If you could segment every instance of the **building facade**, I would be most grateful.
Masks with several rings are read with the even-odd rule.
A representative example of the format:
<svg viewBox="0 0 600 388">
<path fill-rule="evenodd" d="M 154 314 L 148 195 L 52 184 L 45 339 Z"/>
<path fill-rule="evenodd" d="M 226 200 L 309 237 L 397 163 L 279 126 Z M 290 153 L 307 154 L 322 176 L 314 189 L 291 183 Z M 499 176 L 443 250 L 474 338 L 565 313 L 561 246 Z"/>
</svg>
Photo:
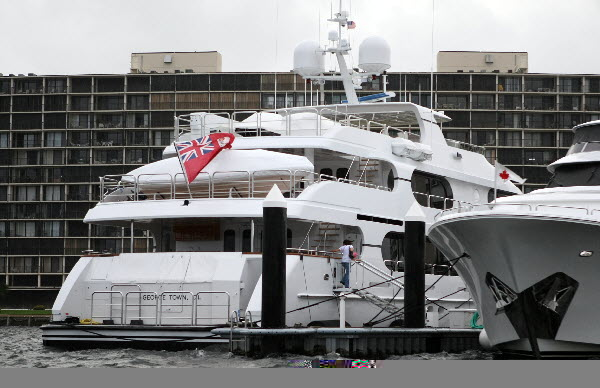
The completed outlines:
<svg viewBox="0 0 600 388">
<path fill-rule="evenodd" d="M 88 209 L 94 206 L 99 197 L 99 176 L 125 173 L 144 164 L 160 159 L 165 146 L 173 142 L 173 116 L 197 111 L 232 112 L 317 104 L 317 93 L 305 80 L 291 73 L 258 73 L 170 74 L 147 74 L 52 76 L 0 76 L 0 281 L 12 288 L 9 306 L 44 304 L 49 306 L 65 278 L 84 250 L 127 252 L 129 248 L 129 229 L 85 225 L 82 220 Z M 550 177 L 546 165 L 565 155 L 572 140 L 572 126 L 586 121 L 600 119 L 600 75 L 485 73 L 434 73 L 433 104 L 454 120 L 442 128 L 448 138 L 485 146 L 489 161 L 496 159 L 527 179 L 524 192 L 543 187 Z M 427 73 L 389 73 L 387 90 L 396 92 L 395 101 L 410 101 L 426 106 L 431 106 L 431 75 Z M 339 103 L 344 97 L 341 83 L 334 82 L 325 84 L 324 103 Z M 135 252 L 146 252 L 151 245 L 149 236 L 135 235 Z M 382 77 L 364 85 L 359 94 L 363 95 L 382 90 Z"/>
</svg>

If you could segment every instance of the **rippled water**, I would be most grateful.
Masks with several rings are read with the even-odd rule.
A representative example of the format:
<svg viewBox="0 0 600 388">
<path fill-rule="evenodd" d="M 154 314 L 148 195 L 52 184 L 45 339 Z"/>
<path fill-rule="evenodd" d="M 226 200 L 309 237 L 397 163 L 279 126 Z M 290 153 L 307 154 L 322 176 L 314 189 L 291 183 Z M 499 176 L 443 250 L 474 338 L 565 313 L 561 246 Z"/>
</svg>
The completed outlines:
<svg viewBox="0 0 600 388">
<path fill-rule="evenodd" d="M 135 368 L 156 367 L 200 367 L 215 368 L 224 367 L 257 368 L 284 367 L 288 366 L 288 360 L 310 358 L 306 356 L 288 354 L 272 357 L 257 359 L 234 355 L 228 352 L 226 345 L 214 345 L 200 350 L 170 351 L 156 351 L 129 349 L 95 349 L 72 351 L 68 351 L 42 346 L 41 331 L 38 327 L 0 327 L 0 367 L 36 367 L 40 368 L 53 367 L 131 367 Z M 459 354 L 438 353 L 434 354 L 422 354 L 406 356 L 393 356 L 389 358 L 393 360 L 404 359 L 492 359 L 492 353 L 474 351 L 469 351 Z M 334 359 L 341 358 L 335 353 L 312 358 Z"/>
</svg>

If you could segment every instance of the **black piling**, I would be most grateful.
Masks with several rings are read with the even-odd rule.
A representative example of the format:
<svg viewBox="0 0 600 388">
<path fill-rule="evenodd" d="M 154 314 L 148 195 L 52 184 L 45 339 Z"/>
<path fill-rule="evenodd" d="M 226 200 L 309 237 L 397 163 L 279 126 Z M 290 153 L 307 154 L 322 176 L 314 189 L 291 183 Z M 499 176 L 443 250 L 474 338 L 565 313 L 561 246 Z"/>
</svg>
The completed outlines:
<svg viewBox="0 0 600 388">
<path fill-rule="evenodd" d="M 404 304 L 405 302 L 404 324 L 406 328 L 425 328 L 425 268 L 424 261 L 425 239 L 425 216 L 420 208 L 419 204 L 415 203 L 409 210 L 405 219 L 405 253 Z"/>
<path fill-rule="evenodd" d="M 263 222 L 264 226 L 263 237 L 262 282 L 262 296 L 261 327 L 266 328 L 285 328 L 286 271 L 286 259 L 287 203 L 278 187 L 275 184 L 263 202 Z"/>
</svg>

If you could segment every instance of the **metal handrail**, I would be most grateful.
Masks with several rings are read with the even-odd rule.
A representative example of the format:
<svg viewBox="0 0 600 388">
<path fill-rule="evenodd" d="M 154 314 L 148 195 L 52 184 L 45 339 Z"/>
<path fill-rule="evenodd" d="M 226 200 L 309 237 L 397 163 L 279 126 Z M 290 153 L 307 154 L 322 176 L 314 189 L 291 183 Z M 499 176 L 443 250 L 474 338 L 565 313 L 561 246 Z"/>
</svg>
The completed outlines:
<svg viewBox="0 0 600 388">
<path fill-rule="evenodd" d="M 141 291 L 141 289 L 140 285 L 136 284 L 126 283 L 115 283 L 111 285 L 110 291 L 114 291 L 114 288 L 117 287 L 122 287 L 120 288 L 129 287 L 133 287 L 137 288 L 138 291 Z M 112 303 L 112 294 L 110 298 L 110 303 Z M 141 302 L 141 295 L 140 297 L 140 304 Z M 140 315 L 141 313 L 141 307 L 140 309 Z"/>
<path fill-rule="evenodd" d="M 189 319 L 192 326 L 194 323 L 194 294 L 189 291 L 165 291 L 160 294 L 160 300 L 158 313 L 158 325 L 161 326 L 163 319 Z M 180 317 L 182 316 L 174 317 L 163 317 L 163 307 L 177 307 L 181 306 L 182 308 L 187 307 L 191 307 L 191 313 L 189 317 Z M 184 304 L 182 299 L 180 304 L 166 304 L 162 302 L 163 296 L 168 294 L 177 295 L 191 295 L 191 300 L 190 304 Z"/>
<path fill-rule="evenodd" d="M 403 283 L 402 283 L 397 280 L 395 280 L 389 275 L 377 267 L 366 261 L 362 260 L 358 261 L 355 261 L 355 263 L 365 269 L 379 277 L 402 289 L 404 287 Z"/>
<path fill-rule="evenodd" d="M 470 204 L 467 206 L 444 210 L 435 216 L 436 219 L 442 216 L 450 214 L 456 214 L 468 212 L 477 212 L 490 211 L 497 207 L 502 208 L 512 208 L 511 210 L 517 207 L 524 211 L 531 212 L 536 212 L 538 211 L 551 214 L 553 212 L 542 210 L 545 208 L 571 210 L 575 210 L 584 212 L 586 216 L 594 215 L 600 209 L 592 209 L 581 207 L 561 205 L 545 204 L 519 203 L 501 203 L 491 202 L 486 204 L 480 204 L 476 205 Z"/>
<path fill-rule="evenodd" d="M 120 318 L 122 324 L 123 322 L 123 293 L 119 291 L 93 291 L 91 297 L 91 306 L 90 317 L 93 321 L 94 318 L 107 318 L 112 320 L 113 318 L 112 310 L 114 309 L 111 307 L 115 305 L 120 306 Z M 109 316 L 94 316 L 94 296 L 98 294 L 111 294 L 111 303 L 105 304 L 105 306 L 109 306 Z M 112 304 L 112 294 L 119 294 L 121 297 L 121 304 Z"/>
<path fill-rule="evenodd" d="M 302 170 L 275 169 L 271 170 L 251 171 L 247 170 L 231 171 L 216 171 L 211 174 L 203 171 L 199 174 L 206 174 L 206 179 L 202 179 L 191 185 L 186 185 L 184 173 L 178 173 L 172 176 L 166 173 L 160 174 L 143 174 L 139 176 L 170 176 L 169 180 L 163 181 L 170 185 L 170 192 L 166 193 L 152 193 L 150 189 L 145 193 L 140 189 L 153 183 L 145 183 L 137 177 L 130 175 L 117 176 L 131 176 L 131 182 L 113 179 L 114 184 L 108 185 L 113 176 L 108 175 L 100 178 L 102 196 L 101 203 L 110 195 L 114 195 L 115 190 L 121 188 L 129 188 L 132 192 L 120 196 L 129 200 L 138 201 L 142 200 L 140 196 L 144 194 L 143 200 L 154 200 L 165 199 L 164 194 L 170 199 L 185 198 L 206 198 L 225 197 L 229 196 L 229 189 L 241 183 L 244 187 L 239 196 L 245 198 L 262 198 L 261 194 L 265 194 L 267 190 L 259 190 L 255 189 L 257 183 L 289 183 L 291 197 L 294 198 L 310 185 L 326 181 L 350 184 L 382 191 L 392 191 L 388 187 L 321 174 L 312 171 Z M 266 171 L 279 171 L 287 173 L 288 179 L 278 179 L 266 177 L 264 179 L 260 178 L 260 174 Z M 218 175 L 228 173 L 244 173 L 245 178 L 219 182 Z M 308 183 L 306 187 L 300 188 L 299 183 Z M 206 183 L 208 190 L 202 189 Z M 185 187 L 185 191 L 179 188 Z M 206 195 L 201 194 L 206 191 Z"/>
<path fill-rule="evenodd" d="M 195 299 L 194 310 L 195 314 L 194 314 L 194 322 L 193 320 L 194 325 L 197 325 L 199 319 L 214 319 L 214 317 L 204 318 L 198 318 L 198 307 L 201 306 L 222 307 L 227 306 L 227 315 L 230 310 L 231 304 L 231 297 L 229 293 L 225 291 L 200 291 L 195 294 L 194 301 Z M 199 294 L 225 294 L 227 297 L 227 304 L 219 305 L 212 304 L 208 305 L 199 305 L 198 302 L 200 298 Z M 230 316 L 226 316 L 225 319 L 228 320 Z"/>
<path fill-rule="evenodd" d="M 159 297 L 157 293 L 152 291 L 132 291 L 125 294 L 123 319 L 123 323 L 127 325 L 127 315 L 128 307 L 130 306 L 139 308 L 139 315 L 132 318 L 145 319 L 154 319 L 157 326 L 159 325 L 158 321 Z M 148 305 L 141 302 L 142 298 L 142 294 L 149 294 L 154 296 L 153 300 L 154 300 L 155 313 L 154 317 L 150 316 L 146 317 L 142 316 L 142 306 L 152 306 L 152 304 Z M 129 304 L 128 301 L 129 294 L 139 294 L 139 304 Z"/>
</svg>

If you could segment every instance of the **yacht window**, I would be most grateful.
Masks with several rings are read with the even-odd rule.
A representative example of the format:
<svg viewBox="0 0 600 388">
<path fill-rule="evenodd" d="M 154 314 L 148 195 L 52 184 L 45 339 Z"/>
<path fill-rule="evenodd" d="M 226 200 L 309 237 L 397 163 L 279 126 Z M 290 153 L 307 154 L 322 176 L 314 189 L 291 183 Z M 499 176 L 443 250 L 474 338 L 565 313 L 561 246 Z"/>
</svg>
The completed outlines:
<svg viewBox="0 0 600 388">
<path fill-rule="evenodd" d="M 224 233 L 224 247 L 223 251 L 226 252 L 234 252 L 235 250 L 235 231 L 233 230 L 226 230 Z"/>
<path fill-rule="evenodd" d="M 292 231 L 289 227 L 287 230 L 287 248 L 289 248 L 293 247 L 292 242 Z"/>
<path fill-rule="evenodd" d="M 251 229 L 247 229 L 242 231 L 242 252 L 251 252 Z"/>
<path fill-rule="evenodd" d="M 412 189 L 415 194 L 415 198 L 420 205 L 440 209 L 452 206 L 452 202 L 445 199 L 453 199 L 451 187 L 448 181 L 442 177 L 415 171 L 412 176 L 411 183 Z"/>
<path fill-rule="evenodd" d="M 347 178 L 348 174 L 348 168 L 338 168 L 336 171 L 336 178 L 343 178 L 343 179 Z"/>
<path fill-rule="evenodd" d="M 554 174 L 548 184 L 548 187 L 560 187 L 583 186 L 593 186 L 600 185 L 600 163 L 586 163 L 584 164 L 569 164 L 557 166 Z"/>
<path fill-rule="evenodd" d="M 320 170 L 320 174 L 323 175 L 325 175 L 330 177 L 333 176 L 333 172 L 331 168 L 323 168 Z"/>
<path fill-rule="evenodd" d="M 391 270 L 402 271 L 404 264 L 404 236 L 402 233 L 394 232 L 387 233 L 382 242 L 381 248 L 382 252 L 382 257 L 387 268 Z"/>
</svg>

